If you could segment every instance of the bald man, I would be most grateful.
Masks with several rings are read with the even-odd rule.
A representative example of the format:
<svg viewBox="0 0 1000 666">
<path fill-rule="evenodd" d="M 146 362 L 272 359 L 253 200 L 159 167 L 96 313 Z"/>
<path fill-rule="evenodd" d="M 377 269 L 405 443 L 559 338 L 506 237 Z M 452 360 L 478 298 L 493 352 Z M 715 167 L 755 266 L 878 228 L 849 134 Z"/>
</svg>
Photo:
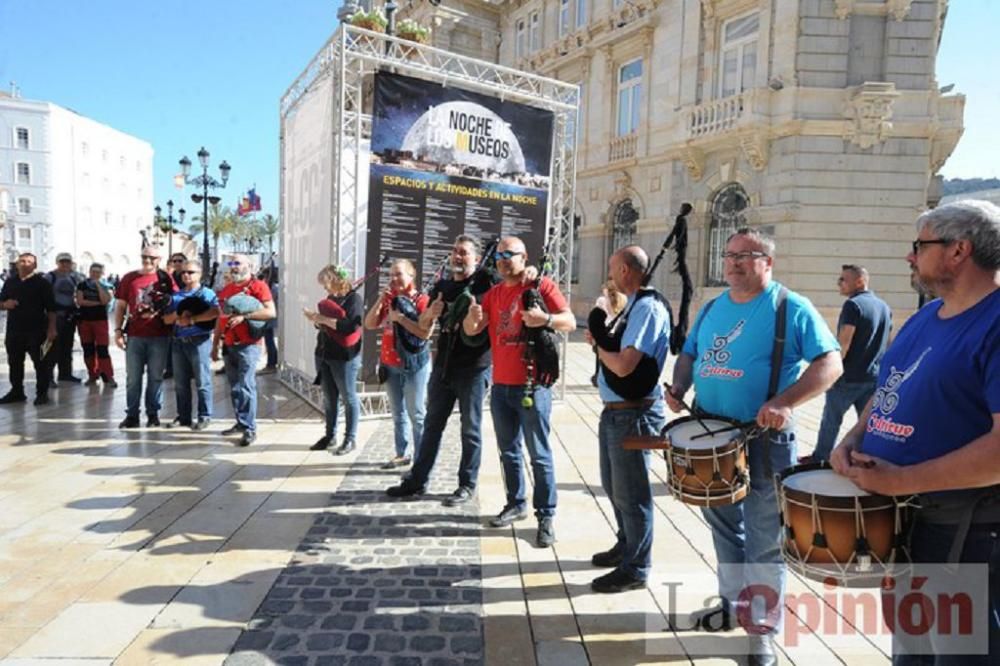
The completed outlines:
<svg viewBox="0 0 1000 666">
<path fill-rule="evenodd" d="M 545 327 L 568 333 L 576 328 L 575 318 L 555 283 L 550 278 L 541 278 L 537 287 L 547 312 L 536 306 L 529 310 L 523 310 L 523 294 L 537 282 L 526 277 L 527 253 L 523 242 L 514 236 L 501 239 L 495 254 L 497 266 L 502 282 L 485 294 L 482 304 L 473 303 L 462 325 L 467 335 L 475 335 L 488 327 L 493 358 L 493 388 L 491 394 L 491 410 L 501 458 L 507 495 L 506 505 L 489 523 L 494 527 L 505 527 L 527 516 L 521 442 L 523 437 L 531 460 L 534 482 L 533 503 L 538 524 L 536 546 L 549 547 L 555 542 L 553 523 L 556 505 L 556 485 L 549 437 L 551 405 L 550 388 L 536 385 L 533 392 L 533 406 L 525 406 L 527 374 L 525 359 L 526 346 L 521 329 Z"/>
<path fill-rule="evenodd" d="M 622 378 L 631 376 L 645 356 L 655 358 L 658 370 L 662 372 L 669 347 L 670 317 L 666 303 L 654 289 L 641 287 L 650 260 L 640 247 L 632 245 L 619 250 L 609 259 L 609 275 L 618 289 L 628 297 L 620 352 L 610 352 L 595 346 L 601 366 L 598 376 L 599 393 L 604 405 L 599 424 L 599 458 L 602 486 L 613 506 L 617 527 L 616 542 L 610 550 L 595 554 L 591 561 L 597 567 L 613 567 L 612 571 L 593 580 L 591 586 L 595 592 L 616 593 L 645 586 L 651 566 L 653 504 L 648 475 L 650 450 L 625 450 L 622 445 L 625 438 L 634 435 L 658 435 L 666 422 L 663 388 L 657 380 L 644 399 L 626 400 L 609 387 L 607 372 Z M 586 338 L 593 344 L 589 331 Z"/>
</svg>

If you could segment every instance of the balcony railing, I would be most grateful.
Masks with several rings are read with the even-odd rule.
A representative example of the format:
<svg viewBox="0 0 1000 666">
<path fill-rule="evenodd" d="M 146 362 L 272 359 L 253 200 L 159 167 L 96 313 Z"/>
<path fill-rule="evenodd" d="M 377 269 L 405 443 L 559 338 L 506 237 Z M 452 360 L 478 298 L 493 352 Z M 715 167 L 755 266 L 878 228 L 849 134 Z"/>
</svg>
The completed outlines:
<svg viewBox="0 0 1000 666">
<path fill-rule="evenodd" d="M 637 144 L 637 133 L 633 133 L 612 138 L 610 145 L 609 156 L 609 162 L 614 162 L 631 158 L 635 156 Z"/>
<path fill-rule="evenodd" d="M 695 107 L 689 112 L 688 125 L 689 138 L 698 138 L 723 133 L 735 128 L 751 109 L 753 101 L 753 91 L 746 91 L 739 94 L 716 100 L 711 101 Z"/>
</svg>

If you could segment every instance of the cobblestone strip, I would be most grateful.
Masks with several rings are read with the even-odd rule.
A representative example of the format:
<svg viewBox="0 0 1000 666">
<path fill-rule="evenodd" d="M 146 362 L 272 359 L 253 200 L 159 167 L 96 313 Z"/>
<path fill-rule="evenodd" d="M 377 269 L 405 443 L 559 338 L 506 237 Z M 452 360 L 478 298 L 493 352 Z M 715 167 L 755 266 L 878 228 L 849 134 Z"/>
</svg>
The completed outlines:
<svg viewBox="0 0 1000 666">
<path fill-rule="evenodd" d="M 319 517 L 237 641 L 224 666 L 286 665 L 291 666 L 384 665 L 470 666 L 483 663 L 482 599 L 478 509 L 473 501 L 461 508 L 444 508 L 439 501 L 455 488 L 460 446 L 457 417 L 446 432 L 430 489 L 432 496 L 415 501 L 392 500 L 384 495 L 384 488 L 397 482 L 399 472 L 378 469 L 393 449 L 392 423 L 384 423 L 369 441 L 331 499 L 331 507 Z"/>
</svg>

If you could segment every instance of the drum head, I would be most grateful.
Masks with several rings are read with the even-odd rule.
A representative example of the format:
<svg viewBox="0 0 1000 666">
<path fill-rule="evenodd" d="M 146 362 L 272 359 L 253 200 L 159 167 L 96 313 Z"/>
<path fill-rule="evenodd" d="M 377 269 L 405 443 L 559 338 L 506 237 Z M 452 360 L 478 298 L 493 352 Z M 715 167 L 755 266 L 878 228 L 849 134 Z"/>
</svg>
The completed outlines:
<svg viewBox="0 0 1000 666">
<path fill-rule="evenodd" d="M 697 420 L 691 419 L 668 426 L 667 435 L 672 445 L 689 450 L 715 449 L 724 446 L 735 439 L 742 438 L 742 432 L 737 428 L 733 428 L 733 423 L 716 419 L 702 419 L 700 424 Z M 702 423 L 712 431 L 731 428 L 722 432 L 712 435 L 707 435 Z M 694 436 L 704 435 L 695 439 Z"/>
<path fill-rule="evenodd" d="M 860 488 L 851 480 L 840 475 L 831 469 L 815 469 L 797 472 L 788 476 L 782 481 L 787 488 L 802 492 L 830 497 L 866 497 L 871 495 Z"/>
</svg>

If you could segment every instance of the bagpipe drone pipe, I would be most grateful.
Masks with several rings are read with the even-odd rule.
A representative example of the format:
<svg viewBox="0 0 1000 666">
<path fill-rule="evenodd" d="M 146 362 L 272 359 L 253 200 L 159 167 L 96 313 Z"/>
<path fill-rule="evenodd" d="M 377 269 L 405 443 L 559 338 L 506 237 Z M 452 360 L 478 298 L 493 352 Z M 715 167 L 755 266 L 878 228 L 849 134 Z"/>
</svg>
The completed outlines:
<svg viewBox="0 0 1000 666">
<path fill-rule="evenodd" d="M 620 313 L 610 322 L 606 321 L 607 313 L 599 308 L 593 308 L 588 317 L 588 328 L 596 347 L 611 352 L 620 352 L 622 339 L 630 312 L 640 298 L 654 297 L 663 304 L 667 311 L 671 326 L 671 351 L 678 353 L 683 344 L 683 336 L 686 332 L 686 316 L 690 295 L 686 288 L 681 309 L 685 316 L 682 328 L 681 339 L 677 341 L 671 305 L 656 289 L 640 289 L 627 309 Z M 637 366 L 629 375 L 621 377 L 610 371 L 604 364 L 600 363 L 604 378 L 609 388 L 624 399 L 631 401 L 640 400 L 649 395 L 659 381 L 660 369 L 656 359 L 644 353 Z M 686 217 L 692 209 L 690 204 L 684 203 L 676 219 L 674 228 L 663 243 L 658 254 L 643 276 L 641 284 L 644 288 L 648 285 L 673 240 L 677 241 L 679 271 L 687 273 L 685 256 L 687 240 L 686 227 Z"/>
<path fill-rule="evenodd" d="M 321 325 L 318 327 L 331 339 L 339 345 L 346 348 L 351 347 L 358 343 L 362 337 L 363 331 L 360 326 L 350 334 L 341 333 L 330 327 Z M 359 289 L 373 277 L 379 273 L 384 266 L 388 264 L 389 258 L 387 254 L 383 254 L 375 265 L 361 278 L 354 282 L 349 290 L 342 298 L 345 298 Z M 323 316 L 339 320 L 345 317 L 346 313 L 342 307 L 330 298 L 325 298 L 317 304 L 317 311 Z"/>
</svg>

